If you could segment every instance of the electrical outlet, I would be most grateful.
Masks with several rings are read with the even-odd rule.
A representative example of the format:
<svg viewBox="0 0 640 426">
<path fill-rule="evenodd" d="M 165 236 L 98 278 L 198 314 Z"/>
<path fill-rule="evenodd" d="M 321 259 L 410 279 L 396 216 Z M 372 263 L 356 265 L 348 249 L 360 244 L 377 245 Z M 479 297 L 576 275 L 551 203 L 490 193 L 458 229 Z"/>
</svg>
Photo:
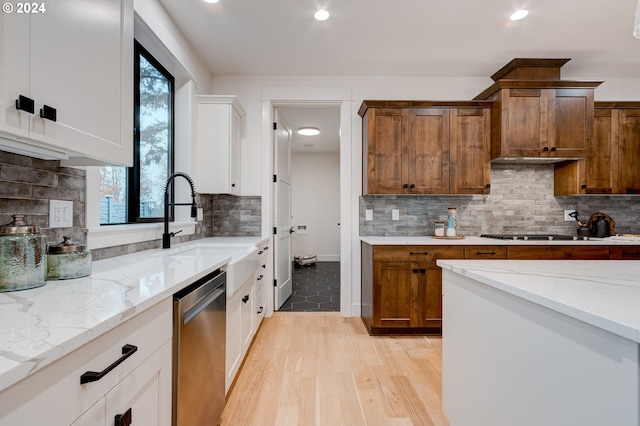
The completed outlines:
<svg viewBox="0 0 640 426">
<path fill-rule="evenodd" d="M 73 226 L 73 201 L 51 200 L 50 201 L 49 224 L 49 228 L 69 228 Z"/>
<path fill-rule="evenodd" d="M 197 208 L 197 221 L 203 221 L 203 208 Z"/>
<path fill-rule="evenodd" d="M 564 221 L 574 221 L 575 219 L 568 215 L 576 210 L 564 210 Z"/>
<path fill-rule="evenodd" d="M 366 221 L 370 221 L 373 220 L 373 211 L 369 209 L 366 209 L 365 212 L 365 219 Z"/>
<path fill-rule="evenodd" d="M 392 209 L 392 220 L 399 220 L 399 210 L 397 209 Z"/>
</svg>

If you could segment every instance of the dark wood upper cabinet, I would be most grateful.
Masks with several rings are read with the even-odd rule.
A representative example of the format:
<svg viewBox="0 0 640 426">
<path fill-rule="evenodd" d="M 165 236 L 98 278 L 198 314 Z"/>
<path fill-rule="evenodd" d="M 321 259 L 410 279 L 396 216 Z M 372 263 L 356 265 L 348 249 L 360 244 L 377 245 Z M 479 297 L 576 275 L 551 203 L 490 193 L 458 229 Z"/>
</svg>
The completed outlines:
<svg viewBox="0 0 640 426">
<path fill-rule="evenodd" d="M 364 101 L 359 112 L 363 119 L 363 194 L 483 194 L 489 192 L 490 168 L 489 152 L 490 132 L 490 102 Z"/>
<path fill-rule="evenodd" d="M 491 160 L 496 161 L 509 161 L 513 158 L 581 158 L 586 156 L 588 147 L 593 136 L 594 90 L 601 82 L 560 80 L 560 68 L 570 59 L 535 59 L 519 58 L 512 61 L 492 76 L 495 82 L 474 99 L 494 101 L 491 118 Z"/>
<path fill-rule="evenodd" d="M 640 174 L 637 169 L 640 162 L 640 102 L 596 102 L 594 113 L 594 136 L 588 150 L 587 156 L 583 160 L 556 164 L 555 171 L 554 192 L 556 196 L 569 195 L 614 194 L 640 194 Z"/>
</svg>

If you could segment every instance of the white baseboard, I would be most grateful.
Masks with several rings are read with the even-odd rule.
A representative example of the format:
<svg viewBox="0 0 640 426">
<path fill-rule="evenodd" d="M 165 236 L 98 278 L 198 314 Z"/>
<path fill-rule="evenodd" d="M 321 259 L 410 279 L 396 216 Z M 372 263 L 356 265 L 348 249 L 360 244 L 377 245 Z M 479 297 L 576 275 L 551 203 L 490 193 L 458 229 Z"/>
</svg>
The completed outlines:
<svg viewBox="0 0 640 426">
<path fill-rule="evenodd" d="M 320 262 L 339 262 L 340 260 L 340 255 L 318 255 L 316 259 Z"/>
</svg>

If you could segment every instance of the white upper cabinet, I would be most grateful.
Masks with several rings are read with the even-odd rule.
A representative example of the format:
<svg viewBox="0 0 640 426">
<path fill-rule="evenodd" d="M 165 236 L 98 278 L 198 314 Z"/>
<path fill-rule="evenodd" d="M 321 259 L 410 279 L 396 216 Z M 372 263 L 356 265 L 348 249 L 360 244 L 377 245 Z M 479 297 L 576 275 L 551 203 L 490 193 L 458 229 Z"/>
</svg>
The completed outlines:
<svg viewBox="0 0 640 426">
<path fill-rule="evenodd" d="M 241 151 L 240 147 L 241 129 L 245 112 L 235 96 L 197 96 L 198 104 L 198 117 L 197 158 L 197 176 L 196 185 L 200 193 L 240 195 L 240 169 Z"/>
<path fill-rule="evenodd" d="M 70 159 L 69 164 L 111 164 L 132 165 L 133 154 L 133 0 L 103 0 L 96 2 L 81 0 L 42 1 L 43 8 L 36 13 L 3 13 L 0 17 L 2 24 L 0 45 L 2 61 L 0 73 L 0 134 L 10 141 L 0 141 L 0 148 L 43 157 Z M 22 95 L 22 105 L 15 104 Z"/>
</svg>

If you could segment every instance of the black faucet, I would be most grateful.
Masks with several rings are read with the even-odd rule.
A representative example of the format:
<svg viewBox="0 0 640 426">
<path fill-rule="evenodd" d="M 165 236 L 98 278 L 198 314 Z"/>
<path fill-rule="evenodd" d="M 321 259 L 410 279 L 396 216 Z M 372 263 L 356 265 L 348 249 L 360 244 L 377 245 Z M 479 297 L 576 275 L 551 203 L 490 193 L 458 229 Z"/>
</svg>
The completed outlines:
<svg viewBox="0 0 640 426">
<path fill-rule="evenodd" d="M 191 217 L 193 218 L 197 217 L 197 207 L 195 199 L 195 192 L 193 180 L 184 172 L 175 172 L 169 176 L 166 183 L 164 195 L 164 232 L 162 238 L 163 249 L 170 248 L 171 238 L 183 230 L 169 233 L 169 206 L 186 205 L 191 205 Z M 171 182 L 174 179 L 179 176 L 184 178 L 189 182 L 191 189 L 192 203 L 169 203 L 169 196 L 168 189 Z"/>
</svg>

